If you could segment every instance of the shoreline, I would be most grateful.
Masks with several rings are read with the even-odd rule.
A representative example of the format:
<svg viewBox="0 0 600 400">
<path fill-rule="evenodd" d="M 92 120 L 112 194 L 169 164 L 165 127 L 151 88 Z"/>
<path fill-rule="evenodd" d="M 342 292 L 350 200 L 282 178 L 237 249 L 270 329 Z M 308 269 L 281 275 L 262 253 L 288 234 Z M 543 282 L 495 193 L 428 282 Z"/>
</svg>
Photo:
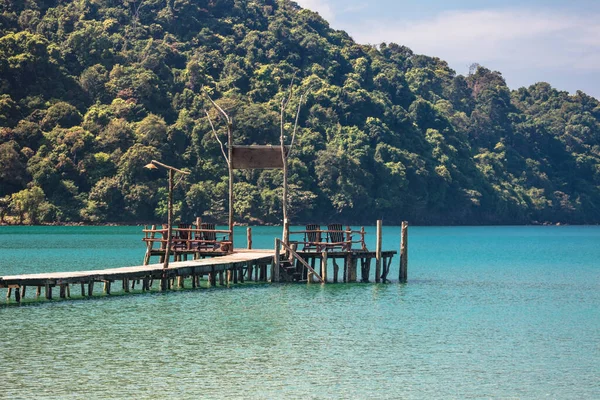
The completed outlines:
<svg viewBox="0 0 600 400">
<path fill-rule="evenodd" d="M 10 223 L 4 222 L 0 223 L 0 227 L 24 227 L 51 226 L 94 227 L 138 226 L 153 225 L 161 225 L 161 223 L 154 222 L 143 222 L 136 221 L 132 222 L 115 222 L 95 223 L 73 222 L 58 222 L 34 224 L 28 224 Z M 413 227 L 501 227 L 516 226 L 520 227 L 533 226 L 600 226 L 600 223 L 594 224 L 576 224 L 556 222 L 558 223 L 545 222 L 541 223 L 537 222 L 533 222 L 528 224 L 467 224 L 455 225 L 451 224 L 443 225 L 434 224 L 430 225 L 410 225 Z M 247 227 L 274 226 L 283 226 L 276 224 L 260 224 L 254 225 L 247 223 L 237 223 L 233 226 Z M 351 226 L 376 226 L 372 225 L 356 223 L 350 223 Z M 306 225 L 304 222 L 291 225 L 300 226 Z M 400 226 L 400 224 L 392 224 L 386 226 Z M 226 225 L 226 223 L 215 223 L 218 225 Z M 327 223 L 321 223 L 322 226 Z"/>
</svg>

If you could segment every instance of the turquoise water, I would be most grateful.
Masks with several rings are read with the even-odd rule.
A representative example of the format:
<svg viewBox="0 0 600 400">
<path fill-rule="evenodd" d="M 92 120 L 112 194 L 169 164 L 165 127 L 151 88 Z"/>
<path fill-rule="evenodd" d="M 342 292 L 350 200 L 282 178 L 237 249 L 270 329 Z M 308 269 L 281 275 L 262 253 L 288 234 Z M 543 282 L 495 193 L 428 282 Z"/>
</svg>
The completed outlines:
<svg viewBox="0 0 600 400">
<path fill-rule="evenodd" d="M 0 398 L 382 398 L 522 398 L 599 399 L 600 391 L 600 227 L 411 227 L 409 241 L 409 284 L 274 285 L 246 284 L 228 289 L 218 288 L 95 298 L 90 300 L 34 301 L 29 290 L 24 305 L 5 304 L 5 289 L 0 291 Z M 140 264 L 144 250 L 139 227 L 0 227 L 0 275 L 57 270 L 91 269 Z M 279 228 L 253 228 L 255 247 L 271 248 Z M 384 248 L 399 250 L 399 227 L 384 227 Z M 236 231 L 237 246 L 245 246 L 245 227 Z M 390 276 L 397 279 L 398 266 L 396 257 Z M 375 247 L 373 234 L 368 245 Z"/>
</svg>

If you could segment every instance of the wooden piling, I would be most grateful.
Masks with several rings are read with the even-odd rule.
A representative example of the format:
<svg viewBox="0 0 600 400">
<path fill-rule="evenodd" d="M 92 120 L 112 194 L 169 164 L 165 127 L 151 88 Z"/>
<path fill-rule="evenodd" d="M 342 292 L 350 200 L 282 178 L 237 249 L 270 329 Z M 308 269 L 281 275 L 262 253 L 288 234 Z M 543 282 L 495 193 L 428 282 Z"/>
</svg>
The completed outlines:
<svg viewBox="0 0 600 400">
<path fill-rule="evenodd" d="M 94 285 L 94 281 L 92 280 L 90 280 L 88 284 L 88 297 L 92 297 L 93 295 Z"/>
<path fill-rule="evenodd" d="M 208 277 L 208 284 L 207 286 L 209 287 L 214 286 L 212 287 L 216 286 L 216 281 L 215 268 L 213 267 L 211 267 L 211 272 L 209 272 Z"/>
<path fill-rule="evenodd" d="M 109 295 L 111 294 L 111 281 L 108 281 L 108 280 L 104 282 L 104 294 Z"/>
<path fill-rule="evenodd" d="M 280 247 L 278 239 L 276 237 L 275 242 L 275 255 L 273 259 L 272 268 L 272 272 L 271 274 L 273 283 L 274 282 L 280 282 Z"/>
<path fill-rule="evenodd" d="M 408 224 L 407 220 L 402 222 L 401 235 L 400 257 L 400 261 L 399 282 L 402 283 L 407 283 L 408 247 Z"/>
<path fill-rule="evenodd" d="M 249 227 L 247 229 L 247 249 L 252 249 L 252 229 L 253 228 Z"/>
<path fill-rule="evenodd" d="M 45 286 L 45 296 L 47 300 L 51 300 L 52 298 L 52 286 L 48 283 L 46 283 Z"/>
<path fill-rule="evenodd" d="M 225 285 L 224 278 L 224 271 L 219 271 L 219 285 L 223 286 Z"/>
<path fill-rule="evenodd" d="M 83 282 L 80 283 L 81 292 L 81 296 L 84 297 L 85 297 L 85 283 Z"/>
<path fill-rule="evenodd" d="M 12 294 L 12 289 L 10 286 L 7 290 L 7 292 L 6 299 L 9 300 L 10 300 L 10 298 Z"/>
<path fill-rule="evenodd" d="M 36 291 L 36 298 L 39 298 L 41 294 L 41 285 L 38 285 Z"/>
<path fill-rule="evenodd" d="M 27 286 L 22 286 L 21 295 L 21 299 L 24 299 L 25 298 L 26 290 Z"/>
<path fill-rule="evenodd" d="M 357 276 L 357 258 L 355 257 L 351 257 L 350 260 L 350 264 L 348 270 L 349 279 L 347 280 L 350 282 L 356 282 Z"/>
<path fill-rule="evenodd" d="M 184 289 L 184 279 L 186 279 L 182 276 L 178 276 L 177 279 L 177 285 L 179 289 Z"/>
<path fill-rule="evenodd" d="M 334 283 L 338 283 L 339 266 L 336 259 L 334 258 L 332 259 L 333 263 L 333 271 L 334 275 L 333 280 Z"/>
<path fill-rule="evenodd" d="M 321 276 L 324 282 L 328 281 L 327 280 L 327 265 L 328 255 L 326 251 L 324 251 L 323 253 L 322 251 L 321 266 Z"/>
<path fill-rule="evenodd" d="M 15 301 L 18 303 L 22 302 L 21 301 L 21 296 L 20 287 L 16 287 L 15 290 Z"/>
<path fill-rule="evenodd" d="M 382 220 L 377 220 L 376 243 L 376 263 L 375 274 L 376 274 L 375 278 L 376 284 L 380 282 L 381 271 L 381 267 L 382 239 Z"/>
<path fill-rule="evenodd" d="M 244 267 L 243 264 L 240 268 L 240 270 L 239 279 L 240 283 L 244 283 L 245 278 L 244 277 Z M 247 270 L 249 271 L 252 265 L 252 262 L 246 262 L 245 265 Z"/>
</svg>

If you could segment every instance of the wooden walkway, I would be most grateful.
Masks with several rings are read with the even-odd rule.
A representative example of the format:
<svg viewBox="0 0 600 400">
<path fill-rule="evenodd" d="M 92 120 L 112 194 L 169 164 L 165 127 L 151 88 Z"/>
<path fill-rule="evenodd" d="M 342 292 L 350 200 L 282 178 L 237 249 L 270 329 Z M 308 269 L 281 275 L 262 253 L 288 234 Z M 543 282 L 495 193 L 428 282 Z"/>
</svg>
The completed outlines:
<svg viewBox="0 0 600 400">
<path fill-rule="evenodd" d="M 224 285 L 224 273 L 227 273 L 227 280 L 238 284 L 238 279 L 243 282 L 245 272 L 252 279 L 252 269 L 256 267 L 256 280 L 267 280 L 267 267 L 273 263 L 274 251 L 268 250 L 240 250 L 228 255 L 187 261 L 169 262 L 169 268 L 165 270 L 162 263 L 101 270 L 58 272 L 4 276 L 0 276 L 0 288 L 9 288 L 8 297 L 13 289 L 15 290 L 15 299 L 18 303 L 24 295 L 27 287 L 37 287 L 37 297 L 44 286 L 46 298 L 51 300 L 53 287 L 60 286 L 60 298 L 70 297 L 70 284 L 81 284 L 81 290 L 82 296 L 92 296 L 95 281 L 104 283 L 104 292 L 110 294 L 112 282 L 121 281 L 124 292 L 129 292 L 129 284 L 135 287 L 135 281 L 142 281 L 142 290 L 150 290 L 153 280 L 166 280 L 170 282 L 178 277 L 178 287 L 183 287 L 183 279 L 192 277 L 192 287 L 197 287 L 202 276 L 208 275 L 209 284 L 216 285 L 217 273 L 220 283 Z M 88 286 L 86 292 L 84 284 Z"/>
<path fill-rule="evenodd" d="M 387 283 L 393 256 L 397 251 L 371 251 L 365 250 L 335 251 L 296 251 L 278 240 L 274 250 L 255 250 L 237 249 L 228 255 L 220 251 L 202 252 L 194 252 L 192 261 L 171 261 L 167 269 L 160 263 L 109 269 L 0 276 L 0 288 L 7 288 L 7 300 L 14 292 L 14 299 L 19 304 L 24 297 L 27 288 L 36 289 L 35 297 L 40 297 L 43 289 L 46 299 L 51 300 L 53 296 L 53 288 L 58 288 L 60 299 L 71 298 L 71 288 L 80 285 L 82 297 L 93 297 L 95 283 L 103 284 L 103 293 L 110 296 L 112 283 L 121 281 L 121 292 L 128 293 L 140 284 L 142 292 L 152 290 L 154 281 L 159 281 L 159 290 L 164 291 L 175 287 L 182 288 L 187 284 L 194 288 L 200 287 L 201 280 L 207 276 L 205 286 L 237 284 L 245 281 L 270 282 L 331 282 L 335 283 L 370 282 L 372 271 L 375 283 Z M 193 255 L 185 253 L 173 256 L 178 259 Z M 328 272 L 330 261 L 333 265 L 331 277 Z M 372 261 L 375 261 L 374 272 L 371 267 Z M 164 251 L 156 256 L 164 257 Z M 402 267 L 399 281 L 402 282 Z"/>
</svg>

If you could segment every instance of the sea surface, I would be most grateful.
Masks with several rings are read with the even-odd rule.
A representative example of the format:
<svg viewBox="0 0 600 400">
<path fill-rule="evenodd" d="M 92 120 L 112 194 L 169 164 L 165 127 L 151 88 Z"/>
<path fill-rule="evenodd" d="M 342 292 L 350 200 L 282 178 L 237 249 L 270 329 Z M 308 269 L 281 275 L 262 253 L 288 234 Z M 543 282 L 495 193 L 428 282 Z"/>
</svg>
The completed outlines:
<svg viewBox="0 0 600 400">
<path fill-rule="evenodd" d="M 100 293 L 92 299 L 36 301 L 31 287 L 23 304 L 5 301 L 6 289 L 0 289 L 0 398 L 89 399 L 201 398 L 216 399 L 400 399 L 540 398 L 559 399 L 600 399 L 600 227 L 410 227 L 408 284 L 245 284 L 232 287 L 104 296 Z M 0 227 L 0 275 L 47 271 L 95 269 L 141 264 L 144 252 L 140 227 Z M 254 248 L 271 248 L 280 227 L 253 227 Z M 384 227 L 384 250 L 399 250 L 400 227 Z M 236 246 L 245 246 L 245 227 L 236 228 Z M 397 280 L 399 258 L 395 257 L 390 276 Z M 374 249 L 374 227 L 369 227 L 368 245 Z"/>
</svg>

